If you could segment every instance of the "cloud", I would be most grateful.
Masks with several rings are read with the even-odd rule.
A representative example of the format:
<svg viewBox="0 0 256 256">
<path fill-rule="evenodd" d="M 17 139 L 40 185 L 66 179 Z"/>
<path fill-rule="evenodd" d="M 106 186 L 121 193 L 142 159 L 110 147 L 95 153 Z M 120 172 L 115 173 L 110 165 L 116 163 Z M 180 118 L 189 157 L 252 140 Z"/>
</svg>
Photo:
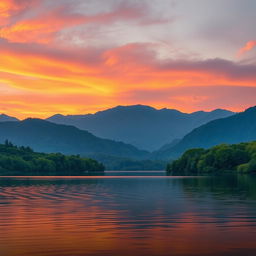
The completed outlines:
<svg viewBox="0 0 256 256">
<path fill-rule="evenodd" d="M 125 19 L 133 19 L 136 14 L 135 10 L 121 10 L 119 9 L 112 12 L 101 14 L 88 16 L 77 13 L 70 12 L 70 8 L 67 6 L 62 6 L 54 9 L 46 13 L 42 13 L 38 16 L 27 19 L 21 20 L 14 24 L 5 27 L 0 30 L 0 36 L 7 39 L 12 42 L 31 42 L 48 43 L 54 39 L 57 33 L 65 28 L 83 24 L 94 23 L 105 23 L 113 22 L 114 19 L 122 18 Z"/>
<path fill-rule="evenodd" d="M 81 112 L 88 103 L 91 111 L 120 104 L 146 103 L 153 106 L 174 107 L 185 111 L 221 107 L 227 107 L 234 110 L 241 108 L 247 104 L 255 103 L 256 66 L 252 64 L 244 64 L 221 59 L 197 60 L 162 59 L 158 57 L 158 49 L 159 45 L 150 43 L 137 43 L 127 44 L 119 47 L 99 48 L 56 48 L 34 43 L 12 43 L 2 39 L 0 43 L 0 83 L 5 84 L 7 89 L 4 97 L 1 102 L 1 106 L 5 106 L 10 112 L 20 108 L 19 116 L 28 115 L 29 109 L 33 109 L 34 116 L 47 116 L 56 112 L 75 114 Z"/>
<path fill-rule="evenodd" d="M 1 0 L 0 5 L 0 25 L 3 26 L 7 25 L 11 22 L 14 21 L 19 18 L 23 13 L 32 8 L 36 7 L 41 0 L 21 0 L 23 1 L 17 0 Z"/>
<path fill-rule="evenodd" d="M 0 94 L 0 112 L 15 116 L 23 119 L 27 117 L 36 117 L 45 118 L 57 113 L 68 114 L 74 114 L 81 113 L 79 114 L 94 112 L 106 108 L 110 105 L 113 105 L 114 101 L 111 99 L 102 98 L 98 96 L 93 96 L 79 93 L 75 94 L 61 95 L 63 94 L 46 95 L 38 93 L 29 92 L 23 93 L 7 95 Z M 99 105 L 99 100 L 103 102 Z"/>
<path fill-rule="evenodd" d="M 120 83 L 124 80 L 128 87 L 133 87 L 138 85 L 148 87 L 153 86 L 166 87 L 178 85 L 191 84 L 206 85 L 210 83 L 217 84 L 223 84 L 238 85 L 246 83 L 249 85 L 255 85 L 256 75 L 256 66 L 252 64 L 243 64 L 222 59 L 196 60 L 159 59 L 157 53 L 158 45 L 150 43 L 135 43 L 113 48 L 61 49 L 51 48 L 36 44 L 28 44 L 12 43 L 2 40 L 0 43 L 0 51 L 2 61 L 0 65 L 0 71 L 19 75 L 36 77 L 42 79 L 51 79 L 55 81 L 75 83 L 80 84 L 83 78 L 83 84 L 88 79 L 102 81 L 104 88 L 104 80 L 111 88 L 111 84 Z M 26 63 L 22 60 L 26 58 Z"/>
<path fill-rule="evenodd" d="M 29 0 L 18 1 L 16 0 L 1 0 L 0 5 L 0 17 L 8 17 L 14 15 L 28 7 L 31 3 L 33 1 Z"/>
<path fill-rule="evenodd" d="M 6 39 L 11 42 L 34 42 L 46 44 L 51 42 L 58 37 L 56 36 L 67 28 L 78 27 L 82 25 L 95 24 L 102 26 L 112 25 L 116 23 L 125 21 L 136 22 L 142 25 L 161 24 L 170 20 L 151 16 L 147 7 L 139 4 L 122 2 L 115 6 L 110 10 L 99 12 L 92 14 L 83 12 L 83 9 L 78 9 L 82 2 L 77 0 L 76 4 L 72 1 L 65 1 L 61 0 L 56 4 L 40 0 L 35 1 L 29 0 L 25 0 L 22 5 L 17 1 L 12 0 L 9 4 L 7 0 L 3 1 L 2 16 L 14 16 L 9 19 L 8 18 L 9 24 L 4 24 L 0 30 L 0 37 Z M 25 14 L 18 18 L 14 14 L 25 10 Z M 83 26 L 79 28 L 83 31 Z"/>
<path fill-rule="evenodd" d="M 188 86 L 174 87 L 163 89 L 144 90 L 136 89 L 120 95 L 122 102 L 129 104 L 139 103 L 144 104 L 150 104 L 162 109 L 167 106 L 178 109 L 185 112 L 191 112 L 201 110 L 212 110 L 218 108 L 230 109 L 238 112 L 256 104 L 256 87 L 250 86 L 214 85 L 210 85 L 203 87 L 194 85 Z"/>
<path fill-rule="evenodd" d="M 250 80 L 256 78 L 256 66 L 248 64 L 242 64 L 228 60 L 217 58 L 216 59 L 198 60 L 193 61 L 180 60 L 182 61 L 177 60 L 173 61 L 168 60 L 161 64 L 158 69 L 159 71 L 164 70 L 182 71 L 191 73 L 199 71 L 205 74 L 210 74 L 216 76 L 214 78 L 223 77 L 235 80 Z"/>
<path fill-rule="evenodd" d="M 2 109 L 19 116 L 34 115 L 42 117 L 59 112 L 67 114 L 98 110 L 120 104 L 144 103 L 155 106 L 180 108 L 185 111 L 221 106 L 236 109 L 243 108 L 246 104 L 246 97 L 251 105 L 255 101 L 256 75 L 255 60 L 232 61 L 230 57 L 254 29 L 251 22 L 254 18 L 253 8 L 254 2 L 250 0 L 250 5 L 245 5 L 237 1 L 234 5 L 229 0 L 223 9 L 223 1 L 211 3 L 201 0 L 200 8 L 187 1 L 182 1 L 173 6 L 171 0 L 162 1 L 154 0 L 86 0 L 1 0 L 0 5 L 0 97 Z M 250 41 L 239 51 L 240 55 L 252 50 L 256 41 Z M 202 37 L 197 32 L 203 27 L 208 33 Z M 227 33 L 227 28 L 231 24 L 237 24 Z M 198 20 L 198 11 L 202 13 L 202 19 Z M 227 18 L 226 8 L 231 8 Z M 209 9 L 212 15 L 204 11 Z M 227 38 L 232 38 L 232 44 Z M 233 15 L 234 11 L 240 15 Z"/>
<path fill-rule="evenodd" d="M 252 41 L 248 41 L 240 50 L 239 49 L 238 56 L 241 56 L 247 52 L 251 50 L 255 47 L 256 47 L 256 40 L 250 40 Z"/>
</svg>

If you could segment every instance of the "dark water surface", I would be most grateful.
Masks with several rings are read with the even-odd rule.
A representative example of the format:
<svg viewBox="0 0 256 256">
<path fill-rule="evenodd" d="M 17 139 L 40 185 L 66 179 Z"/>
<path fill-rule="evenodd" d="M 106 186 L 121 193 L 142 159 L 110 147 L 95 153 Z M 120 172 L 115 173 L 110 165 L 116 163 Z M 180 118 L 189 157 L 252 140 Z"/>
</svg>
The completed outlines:
<svg viewBox="0 0 256 256">
<path fill-rule="evenodd" d="M 130 173 L 130 177 L 124 172 L 120 173 L 112 172 L 107 172 L 105 176 L 82 178 L 56 178 L 44 177 L 30 178 L 22 177 L 0 178 L 0 256 L 75 256 L 79 255 L 128 256 L 144 255 L 151 256 L 161 256 L 165 255 L 178 256 L 237 256 L 256 255 L 256 177 L 251 176 L 201 177 L 167 177 L 161 172 L 147 173 L 148 177 L 143 177 L 144 173 Z"/>
</svg>

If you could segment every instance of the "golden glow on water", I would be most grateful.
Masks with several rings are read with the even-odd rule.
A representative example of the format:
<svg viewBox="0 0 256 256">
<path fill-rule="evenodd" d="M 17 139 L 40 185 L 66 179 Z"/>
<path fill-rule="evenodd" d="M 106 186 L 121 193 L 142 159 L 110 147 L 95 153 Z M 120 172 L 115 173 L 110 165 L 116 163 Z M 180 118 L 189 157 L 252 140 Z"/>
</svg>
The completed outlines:
<svg viewBox="0 0 256 256">
<path fill-rule="evenodd" d="M 235 188 L 230 188 L 231 195 L 208 191 L 200 192 L 206 179 L 191 178 L 147 177 L 118 177 L 104 176 L 106 177 L 52 178 L 43 177 L 29 178 L 0 178 L 0 247 L 1 255 L 8 256 L 30 256 L 111 255 L 147 255 L 151 256 L 173 255 L 192 256 L 199 255 L 249 255 L 244 252 L 256 252 L 255 237 L 256 220 L 255 219 L 256 207 L 255 201 L 250 198 L 241 199 L 235 195 Z"/>
</svg>

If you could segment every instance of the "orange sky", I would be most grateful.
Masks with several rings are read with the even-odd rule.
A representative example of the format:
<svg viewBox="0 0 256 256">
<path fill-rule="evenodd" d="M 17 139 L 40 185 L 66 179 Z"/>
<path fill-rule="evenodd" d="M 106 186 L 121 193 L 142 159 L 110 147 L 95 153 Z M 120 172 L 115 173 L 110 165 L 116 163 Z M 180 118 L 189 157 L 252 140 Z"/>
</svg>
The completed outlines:
<svg viewBox="0 0 256 256">
<path fill-rule="evenodd" d="M 85 6 L 84 1 L 74 0 L 53 2 L 46 0 L 1 0 L 0 8 L 0 112 L 22 118 L 30 116 L 37 117 L 47 117 L 56 113 L 69 114 L 81 114 L 100 110 L 118 105 L 145 104 L 160 108 L 165 107 L 178 109 L 186 112 L 224 108 L 239 111 L 256 104 L 256 88 L 255 39 L 249 34 L 243 38 L 226 45 L 220 49 L 217 46 L 210 51 L 205 50 L 206 46 L 213 47 L 208 41 L 201 45 L 190 34 L 191 42 L 184 43 L 192 30 L 192 25 L 174 15 L 180 12 L 186 13 L 186 1 L 180 6 L 171 5 L 171 1 L 165 0 L 171 12 L 167 12 L 163 4 L 162 9 L 153 2 L 145 0 L 139 4 L 135 1 L 117 1 L 107 0 L 100 8 L 97 0 Z M 179 28 L 188 32 L 181 36 Z M 173 27 L 173 32 L 166 32 L 169 27 Z M 211 2 L 206 1 L 205 9 Z M 217 13 L 215 19 L 219 18 Z"/>
</svg>

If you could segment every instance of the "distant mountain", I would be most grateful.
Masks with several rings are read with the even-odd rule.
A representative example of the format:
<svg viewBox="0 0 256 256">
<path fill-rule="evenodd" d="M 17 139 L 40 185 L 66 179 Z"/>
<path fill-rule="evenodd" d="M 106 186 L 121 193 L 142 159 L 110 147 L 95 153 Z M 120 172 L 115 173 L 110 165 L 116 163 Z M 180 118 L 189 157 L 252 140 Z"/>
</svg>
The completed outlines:
<svg viewBox="0 0 256 256">
<path fill-rule="evenodd" d="M 0 122 L 13 121 L 18 121 L 18 119 L 14 117 L 9 116 L 4 114 L 0 114 Z"/>
<path fill-rule="evenodd" d="M 191 148 L 208 148 L 218 144 L 227 143 L 233 143 L 248 142 L 256 140 L 256 107 L 252 107 L 243 112 L 237 114 L 230 117 L 225 118 L 212 121 L 195 129 L 184 137 L 180 142 L 173 146 L 163 148 L 163 149 L 158 151 L 153 154 L 155 158 L 164 159 L 172 159 L 176 158 L 182 154 L 182 153 Z"/>
<path fill-rule="evenodd" d="M 46 119 L 52 122 L 60 124 L 72 125 L 84 130 L 87 130 L 95 135 L 99 137 L 122 141 L 133 145 L 139 148 L 152 151 L 158 149 L 165 144 L 169 143 L 175 139 L 179 139 L 192 130 L 197 127 L 208 122 L 218 118 L 222 118 L 233 115 L 235 113 L 228 111 L 219 109 L 211 112 L 207 112 L 201 111 L 190 114 L 183 113 L 172 109 L 162 109 L 158 110 L 149 106 L 139 105 L 135 105 L 133 106 L 119 106 L 103 111 L 97 112 L 96 114 L 78 115 L 71 115 L 65 116 L 58 114 Z"/>
<path fill-rule="evenodd" d="M 103 154 L 121 157 L 126 157 L 139 159 L 148 156 L 147 152 L 139 150 L 133 146 L 119 142 L 99 138 L 86 131 L 82 131 L 75 127 L 64 125 L 60 125 L 52 123 L 51 122 L 39 119 L 27 119 L 23 121 L 9 122 L 4 122 L 0 123 L 0 143 L 3 143 L 7 139 L 16 145 L 21 146 L 28 146 L 36 151 L 49 153 L 50 152 L 59 152 L 65 154 L 78 154 L 85 156 L 92 154 Z"/>
<path fill-rule="evenodd" d="M 174 140 L 170 143 L 164 145 L 158 150 L 156 151 L 164 151 L 168 149 L 173 147 L 181 141 L 181 139 L 176 139 Z"/>
</svg>

